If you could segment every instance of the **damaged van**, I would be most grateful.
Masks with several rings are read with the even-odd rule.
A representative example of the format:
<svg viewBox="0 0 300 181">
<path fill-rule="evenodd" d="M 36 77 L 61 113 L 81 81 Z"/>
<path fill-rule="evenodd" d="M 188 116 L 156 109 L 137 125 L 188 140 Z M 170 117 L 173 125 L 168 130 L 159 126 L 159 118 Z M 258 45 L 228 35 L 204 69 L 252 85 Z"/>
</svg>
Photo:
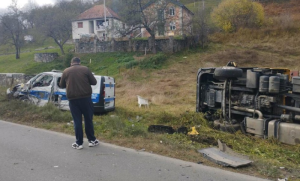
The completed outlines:
<svg viewBox="0 0 300 181">
<path fill-rule="evenodd" d="M 59 109 L 64 110 L 69 110 L 69 104 L 68 100 L 66 96 L 66 88 L 59 88 L 59 83 L 63 72 L 57 71 L 53 71 L 51 72 L 45 72 L 38 74 L 32 78 L 25 84 L 20 84 L 16 85 L 13 89 L 8 89 L 7 94 L 23 101 L 35 104 L 39 106 L 43 106 L 48 103 L 52 103 L 56 105 Z M 115 110 L 115 82 L 114 78 L 107 76 L 94 75 L 97 81 L 97 84 L 92 86 L 92 93 L 91 98 L 94 105 L 94 113 L 103 113 Z"/>
</svg>

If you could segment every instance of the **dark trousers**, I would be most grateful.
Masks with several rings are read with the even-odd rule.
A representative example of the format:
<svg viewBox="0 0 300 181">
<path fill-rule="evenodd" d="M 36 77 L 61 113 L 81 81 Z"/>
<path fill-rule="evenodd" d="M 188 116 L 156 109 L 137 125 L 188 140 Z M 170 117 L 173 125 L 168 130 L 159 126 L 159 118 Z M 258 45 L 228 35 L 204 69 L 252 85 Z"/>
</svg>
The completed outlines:
<svg viewBox="0 0 300 181">
<path fill-rule="evenodd" d="M 83 144 L 83 137 L 82 118 L 82 114 L 84 117 L 85 131 L 87 138 L 89 141 L 93 141 L 96 139 L 94 135 L 93 118 L 93 113 L 94 111 L 93 104 L 90 96 L 87 98 L 83 98 L 79 99 L 69 100 L 69 105 L 72 116 L 73 117 L 75 134 L 76 138 L 76 142 L 79 146 Z"/>
</svg>

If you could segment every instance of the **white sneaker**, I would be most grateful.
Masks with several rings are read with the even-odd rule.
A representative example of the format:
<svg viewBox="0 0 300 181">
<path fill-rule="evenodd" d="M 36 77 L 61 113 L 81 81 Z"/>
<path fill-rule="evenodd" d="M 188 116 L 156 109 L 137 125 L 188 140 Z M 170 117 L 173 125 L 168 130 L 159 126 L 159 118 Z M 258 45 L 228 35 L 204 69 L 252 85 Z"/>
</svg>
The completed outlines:
<svg viewBox="0 0 300 181">
<path fill-rule="evenodd" d="M 81 145 L 76 144 L 78 143 L 73 143 L 72 146 L 72 148 L 80 150 L 81 149 L 83 149 L 83 146 Z"/>
<path fill-rule="evenodd" d="M 95 141 L 89 141 L 89 147 L 93 147 L 99 144 L 99 140 L 96 139 Z"/>
</svg>

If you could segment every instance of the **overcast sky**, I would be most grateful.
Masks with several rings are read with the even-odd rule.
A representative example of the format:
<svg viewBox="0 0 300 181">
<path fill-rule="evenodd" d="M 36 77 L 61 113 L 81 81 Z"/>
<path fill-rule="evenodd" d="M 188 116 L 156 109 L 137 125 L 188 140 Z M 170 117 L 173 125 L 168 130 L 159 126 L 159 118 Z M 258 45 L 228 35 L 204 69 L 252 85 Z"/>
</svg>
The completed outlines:
<svg viewBox="0 0 300 181">
<path fill-rule="evenodd" d="M 50 4 L 55 4 L 53 3 L 57 1 L 55 0 L 31 0 L 29 1 L 34 2 L 41 6 L 41 5 Z M 1 0 L 0 7 L 0 9 L 7 9 L 9 5 L 10 6 L 12 4 L 12 0 Z M 29 0 L 17 0 L 18 7 L 21 8 L 26 4 L 27 4 Z"/>
</svg>

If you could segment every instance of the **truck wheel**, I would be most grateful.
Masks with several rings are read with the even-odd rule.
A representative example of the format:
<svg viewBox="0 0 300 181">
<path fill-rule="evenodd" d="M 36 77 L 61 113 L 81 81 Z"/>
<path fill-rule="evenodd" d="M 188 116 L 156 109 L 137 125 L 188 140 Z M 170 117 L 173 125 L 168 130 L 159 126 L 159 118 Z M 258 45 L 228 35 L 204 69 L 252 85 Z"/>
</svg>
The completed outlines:
<svg viewBox="0 0 300 181">
<path fill-rule="evenodd" d="M 219 120 L 214 120 L 213 123 L 214 127 L 213 125 L 214 128 L 219 130 L 220 128 L 220 126 L 222 123 L 221 124 Z"/>
<path fill-rule="evenodd" d="M 226 124 L 220 124 L 220 130 L 226 132 L 234 133 L 239 130 L 240 130 L 240 124 L 236 123 L 237 124 L 224 123 Z"/>
<path fill-rule="evenodd" d="M 216 68 L 214 72 L 214 78 L 218 79 L 219 80 L 223 80 L 228 79 L 241 77 L 243 76 L 243 72 L 242 69 L 237 68 L 233 67 L 224 67 L 220 68 Z"/>
</svg>

